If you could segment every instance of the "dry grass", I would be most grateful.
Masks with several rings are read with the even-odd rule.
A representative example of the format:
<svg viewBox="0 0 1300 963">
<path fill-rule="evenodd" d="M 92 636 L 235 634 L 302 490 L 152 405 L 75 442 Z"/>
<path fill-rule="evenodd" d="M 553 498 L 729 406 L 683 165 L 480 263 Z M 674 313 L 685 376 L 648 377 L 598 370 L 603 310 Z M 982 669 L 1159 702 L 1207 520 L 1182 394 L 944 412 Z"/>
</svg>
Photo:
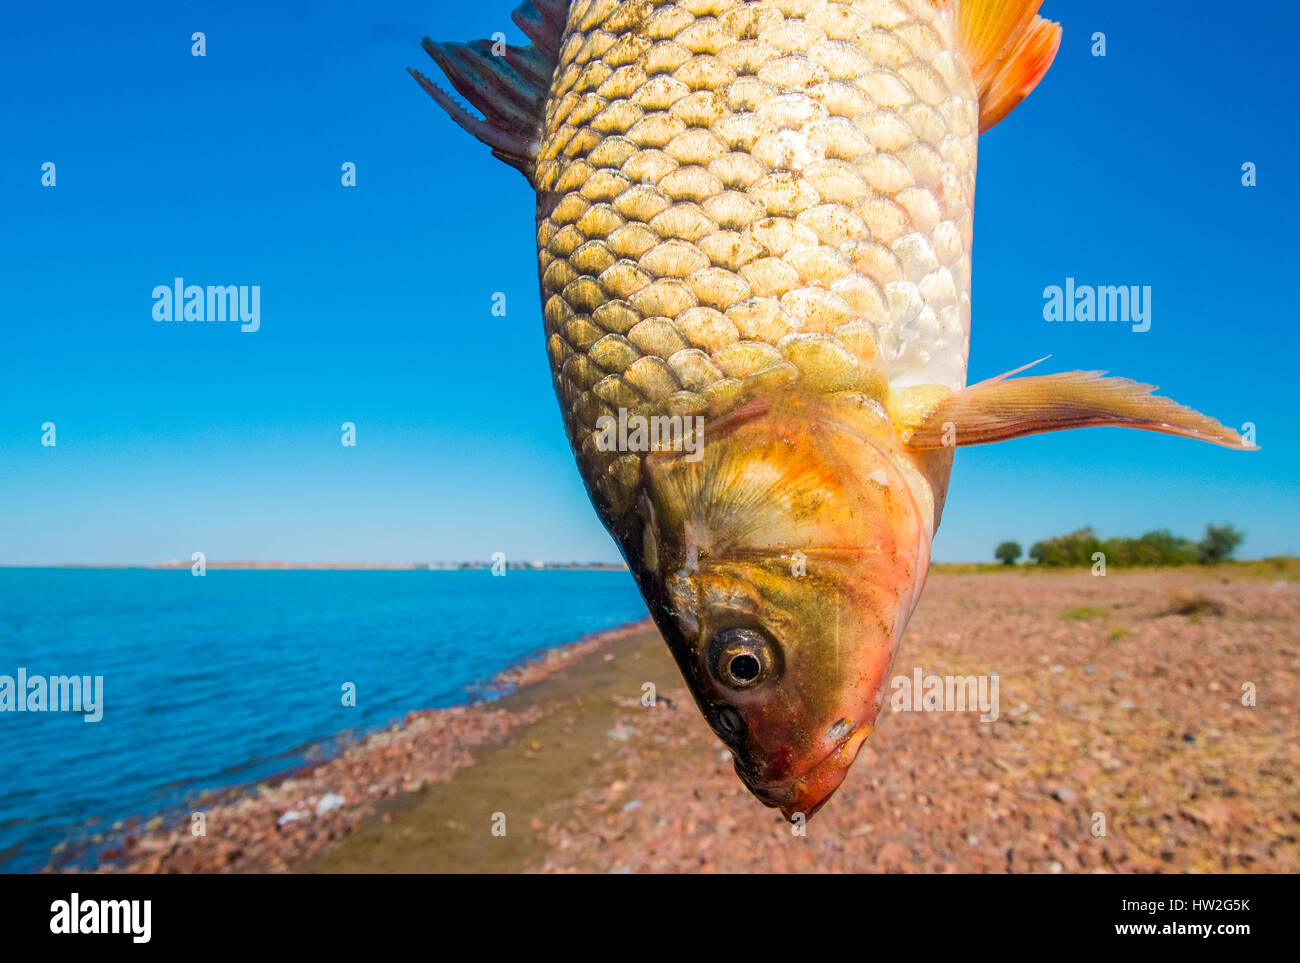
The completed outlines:
<svg viewBox="0 0 1300 963">
<path fill-rule="evenodd" d="M 1280 556 L 1271 558 L 1243 561 L 1229 561 L 1213 565 L 1201 565 L 1197 564 L 1162 568 L 1121 568 L 1112 566 L 1113 571 L 1129 574 L 1164 572 L 1175 572 L 1183 574 L 1199 574 L 1214 578 L 1277 581 L 1300 581 L 1300 558 L 1292 556 Z M 932 563 L 931 572 L 951 575 L 1000 574 L 1016 573 L 1025 575 L 1066 574 L 1088 570 L 1089 566 L 1074 568 L 1063 567 L 1059 568 L 1041 566 L 1031 562 L 1023 562 L 1010 567 L 998 562 L 965 562 L 961 563 Z"/>
<path fill-rule="evenodd" d="M 1225 614 L 1225 608 L 1222 603 L 1198 591 L 1182 590 L 1170 594 L 1170 607 L 1165 614 L 1184 615 L 1198 619 L 1203 615 L 1213 615 L 1217 616 Z"/>
</svg>

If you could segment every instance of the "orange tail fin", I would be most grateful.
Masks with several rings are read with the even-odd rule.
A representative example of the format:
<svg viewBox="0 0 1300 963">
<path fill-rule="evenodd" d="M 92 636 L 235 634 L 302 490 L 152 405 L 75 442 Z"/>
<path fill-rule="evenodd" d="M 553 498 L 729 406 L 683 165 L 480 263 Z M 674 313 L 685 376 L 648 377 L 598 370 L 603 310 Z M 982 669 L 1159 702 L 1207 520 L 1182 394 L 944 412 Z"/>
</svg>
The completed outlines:
<svg viewBox="0 0 1300 963">
<path fill-rule="evenodd" d="M 996 125 L 1033 91 L 1046 73 L 1058 51 L 1061 39 L 1061 26 L 1036 15 L 1043 0 L 959 0 L 959 24 L 963 47 L 975 82 L 980 104 L 980 126 L 982 132 Z"/>
</svg>

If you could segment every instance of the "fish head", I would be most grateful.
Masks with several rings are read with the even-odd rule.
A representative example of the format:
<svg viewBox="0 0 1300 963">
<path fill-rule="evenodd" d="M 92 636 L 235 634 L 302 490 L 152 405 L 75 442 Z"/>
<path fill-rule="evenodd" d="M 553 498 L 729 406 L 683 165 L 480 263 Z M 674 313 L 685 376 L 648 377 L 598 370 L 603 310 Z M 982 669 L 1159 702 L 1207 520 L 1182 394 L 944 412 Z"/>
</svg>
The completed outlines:
<svg viewBox="0 0 1300 963">
<path fill-rule="evenodd" d="M 875 724 L 895 650 L 927 574 L 931 533 L 926 484 L 900 455 L 889 431 L 871 432 L 812 411 L 780 410 L 756 402 L 708 430 L 697 462 L 666 451 L 645 459 L 640 497 L 641 545 L 628 555 L 651 609 L 703 714 L 733 754 L 738 775 L 756 797 L 792 820 L 813 815 L 836 790 Z"/>
</svg>

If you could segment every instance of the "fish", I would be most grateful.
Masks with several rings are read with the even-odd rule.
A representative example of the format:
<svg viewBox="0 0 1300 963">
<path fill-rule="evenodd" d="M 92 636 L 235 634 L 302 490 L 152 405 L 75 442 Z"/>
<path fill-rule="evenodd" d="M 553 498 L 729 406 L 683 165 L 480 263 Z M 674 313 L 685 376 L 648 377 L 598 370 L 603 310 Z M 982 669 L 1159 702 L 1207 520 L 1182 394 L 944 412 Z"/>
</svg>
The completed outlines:
<svg viewBox="0 0 1300 963">
<path fill-rule="evenodd" d="M 530 43 L 422 41 L 423 48 L 472 110 L 415 68 L 408 71 L 446 113 L 534 186 L 539 277 L 545 345 L 566 434 L 594 508 L 620 550 L 704 718 L 731 752 L 738 776 L 756 798 L 794 822 L 811 818 L 837 790 L 876 723 L 892 664 L 927 577 L 956 448 L 1062 429 L 1117 425 L 1179 435 L 1241 450 L 1253 447 L 1229 427 L 1154 392 L 1153 386 L 1095 371 L 1024 375 L 1027 366 L 967 385 L 977 140 L 1011 113 L 1044 79 L 1061 43 L 1061 26 L 1039 15 L 1042 0 L 527 0 L 512 16 Z"/>
</svg>

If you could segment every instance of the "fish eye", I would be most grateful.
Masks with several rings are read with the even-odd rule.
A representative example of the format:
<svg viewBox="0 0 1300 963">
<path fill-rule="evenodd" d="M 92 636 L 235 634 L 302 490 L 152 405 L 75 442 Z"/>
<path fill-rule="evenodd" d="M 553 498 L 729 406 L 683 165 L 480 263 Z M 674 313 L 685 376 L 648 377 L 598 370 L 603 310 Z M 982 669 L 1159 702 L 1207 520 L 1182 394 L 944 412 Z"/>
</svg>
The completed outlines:
<svg viewBox="0 0 1300 963">
<path fill-rule="evenodd" d="M 740 682 L 748 684 L 756 679 L 760 673 L 761 665 L 756 657 L 746 653 L 742 653 L 731 658 L 728 667 L 728 671 L 732 678 Z"/>
<path fill-rule="evenodd" d="M 752 688 L 776 674 L 777 668 L 776 646 L 762 633 L 750 628 L 732 628 L 720 632 L 714 636 L 709 647 L 709 660 L 711 670 L 717 680 L 729 688 L 741 690 Z"/>
</svg>

